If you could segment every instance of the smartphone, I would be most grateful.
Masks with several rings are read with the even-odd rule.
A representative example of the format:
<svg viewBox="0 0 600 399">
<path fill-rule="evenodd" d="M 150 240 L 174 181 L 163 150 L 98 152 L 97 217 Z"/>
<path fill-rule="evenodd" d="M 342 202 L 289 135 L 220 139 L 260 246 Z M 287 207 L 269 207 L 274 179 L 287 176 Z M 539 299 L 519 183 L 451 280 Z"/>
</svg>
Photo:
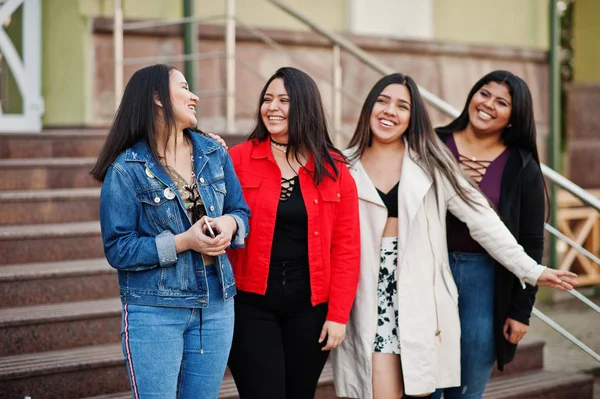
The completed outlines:
<svg viewBox="0 0 600 399">
<path fill-rule="evenodd" d="M 216 236 L 207 218 L 204 218 L 204 222 L 206 226 L 206 231 L 209 236 L 213 238 Z"/>
</svg>

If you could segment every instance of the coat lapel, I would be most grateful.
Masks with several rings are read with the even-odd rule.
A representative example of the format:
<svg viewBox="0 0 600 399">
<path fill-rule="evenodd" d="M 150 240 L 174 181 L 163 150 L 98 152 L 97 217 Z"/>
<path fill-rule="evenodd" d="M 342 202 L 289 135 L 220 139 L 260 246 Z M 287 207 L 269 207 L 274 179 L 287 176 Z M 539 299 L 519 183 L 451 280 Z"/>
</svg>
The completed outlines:
<svg viewBox="0 0 600 399">
<path fill-rule="evenodd" d="M 398 192 L 398 244 L 399 251 L 403 252 L 406 247 L 413 224 L 420 209 L 423 204 L 423 200 L 432 185 L 432 179 L 418 163 L 418 155 L 409 149 L 407 145 L 403 160 L 402 172 Z M 401 260 L 403 254 L 399 253 L 399 260 Z"/>
<path fill-rule="evenodd" d="M 385 208 L 385 205 L 379 195 L 373 183 L 364 168 L 359 158 L 353 164 L 349 165 L 349 169 L 353 172 L 352 174 L 354 178 L 357 187 L 358 197 L 361 200 L 366 201 Z"/>
</svg>

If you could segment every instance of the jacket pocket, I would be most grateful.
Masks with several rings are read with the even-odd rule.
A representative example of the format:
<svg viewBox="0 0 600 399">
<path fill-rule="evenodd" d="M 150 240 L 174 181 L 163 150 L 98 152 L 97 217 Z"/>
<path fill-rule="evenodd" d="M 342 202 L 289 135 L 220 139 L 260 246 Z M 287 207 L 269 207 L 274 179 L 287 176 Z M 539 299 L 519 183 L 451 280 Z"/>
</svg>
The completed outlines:
<svg viewBox="0 0 600 399">
<path fill-rule="evenodd" d="M 178 216 L 176 207 L 174 205 L 174 201 L 176 201 L 176 197 L 169 199 L 165 197 L 165 189 L 161 188 L 153 189 L 147 189 L 137 193 L 137 198 L 142 204 L 145 214 L 152 223 L 160 227 L 165 228 L 169 227 L 169 224 L 176 220 Z"/>
<path fill-rule="evenodd" d="M 444 262 L 442 262 L 442 274 L 445 286 L 456 305 L 458 305 L 458 299 L 459 295 L 458 290 L 451 271 L 448 265 Z"/>
<path fill-rule="evenodd" d="M 339 185 L 331 183 L 325 182 L 318 186 L 318 190 L 320 194 L 323 203 L 322 208 L 324 214 L 334 220 L 337 214 L 337 210 L 340 202 L 340 196 Z"/>
<path fill-rule="evenodd" d="M 251 210 L 255 209 L 253 208 L 259 195 L 260 188 L 262 181 L 262 177 L 258 176 L 251 173 L 240 173 L 239 176 L 240 183 L 243 193 L 244 198 Z"/>
</svg>

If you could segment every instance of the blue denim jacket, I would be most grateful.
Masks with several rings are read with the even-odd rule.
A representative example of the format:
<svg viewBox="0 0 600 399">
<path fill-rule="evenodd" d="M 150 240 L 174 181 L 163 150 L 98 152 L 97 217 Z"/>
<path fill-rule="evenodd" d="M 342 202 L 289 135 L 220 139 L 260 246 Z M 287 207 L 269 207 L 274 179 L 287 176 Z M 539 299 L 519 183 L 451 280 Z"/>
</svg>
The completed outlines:
<svg viewBox="0 0 600 399">
<path fill-rule="evenodd" d="M 199 268 L 203 272 L 196 274 L 196 266 L 203 264 L 202 256 L 197 252 L 191 250 L 176 254 L 174 236 L 192 227 L 183 203 L 175 185 L 160 163 L 155 160 L 146 141 L 140 141 L 120 155 L 108 170 L 102 187 L 100 201 L 100 218 L 105 255 L 110 265 L 117 269 L 122 302 L 147 305 L 197 308 L 208 307 L 208 294 L 207 281 L 204 267 Z M 228 214 L 237 221 L 238 229 L 231 243 L 231 248 L 241 248 L 248 233 L 249 209 L 243 197 L 241 187 L 227 152 L 215 141 L 187 129 L 186 133 L 192 140 L 195 171 L 200 195 L 210 218 Z M 225 301 L 232 298 L 236 292 L 233 270 L 227 255 L 223 254 L 214 259 Z M 197 276 L 202 276 L 201 281 L 197 281 Z M 175 194 L 174 199 L 168 190 Z"/>
</svg>

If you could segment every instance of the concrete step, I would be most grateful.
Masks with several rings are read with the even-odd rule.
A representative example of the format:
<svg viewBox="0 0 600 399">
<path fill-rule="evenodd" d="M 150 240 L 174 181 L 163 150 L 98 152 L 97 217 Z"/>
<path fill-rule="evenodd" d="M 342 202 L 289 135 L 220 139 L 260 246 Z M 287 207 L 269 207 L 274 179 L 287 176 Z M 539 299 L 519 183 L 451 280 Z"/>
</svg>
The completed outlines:
<svg viewBox="0 0 600 399">
<path fill-rule="evenodd" d="M 74 189 L 32 190 L 20 191 L 0 191 L 0 225 L 9 225 L 75 222 L 99 220 L 99 204 L 100 188 L 76 188 Z"/>
<path fill-rule="evenodd" d="M 35 262 L 98 258 L 104 256 L 100 233 L 100 225 L 98 221 L 84 222 L 48 224 L 5 226 L 0 227 L 0 265 Z"/>
<path fill-rule="evenodd" d="M 320 377 L 316 394 L 314 399 L 336 399 L 335 392 L 333 385 L 333 371 L 330 363 L 328 361 Z M 238 399 L 239 397 L 233 378 L 228 371 L 226 373 L 220 391 L 219 399 Z M 91 397 L 86 399 L 130 399 L 132 395 L 130 391 L 122 392 Z"/>
<path fill-rule="evenodd" d="M 96 182 L 89 174 L 96 161 L 95 157 L 79 157 L 77 158 L 38 158 L 0 159 L 0 173 L 3 177 L 0 181 L 0 190 L 37 190 L 59 188 L 99 187 L 100 183 Z"/>
<path fill-rule="evenodd" d="M 30 263 L 5 265 L 0 267 L 0 308 L 27 306 L 58 303 L 70 301 L 81 301 L 97 299 L 118 297 L 119 291 L 116 270 L 110 267 L 104 258 L 98 259 L 86 259 L 56 262 Z"/>
<path fill-rule="evenodd" d="M 0 358 L 0 398 L 22 398 L 26 396 L 50 399 L 54 398 L 69 399 L 125 391 L 129 389 L 129 385 L 120 344 L 89 346 L 79 348 L 4 357 Z"/>
<path fill-rule="evenodd" d="M 27 353 L 51 351 L 91 345 L 99 345 L 120 342 L 121 315 L 121 305 L 119 297 L 115 298 L 44 305 L 0 309 L 0 327 L 3 337 L 0 341 L 0 356 L 18 355 Z"/>
<path fill-rule="evenodd" d="M 97 157 L 101 150 L 108 133 L 108 128 L 102 129 L 83 128 L 81 129 L 46 129 L 38 134 L 0 134 L 0 159 L 30 158 Z M 222 133 L 223 137 L 230 148 L 246 140 L 248 134 L 236 134 Z"/>
<path fill-rule="evenodd" d="M 90 397 L 102 399 L 132 398 L 120 343 L 110 345 L 100 345 L 64 350 L 14 356 L 0 357 L 0 398 L 22 398 L 27 395 L 33 398 L 42 397 L 48 399 L 59 398 L 64 399 Z M 336 397 L 330 395 L 333 378 L 331 367 L 328 362 L 320 378 L 318 392 L 315 398 L 322 399 L 332 399 Z M 230 374 L 226 373 L 219 398 L 224 399 L 238 398 L 234 381 Z"/>
<path fill-rule="evenodd" d="M 39 158 L 62 157 L 96 157 L 99 153 L 105 141 L 108 129 L 95 129 L 84 128 L 80 129 L 46 129 L 40 133 L 28 134 L 0 134 L 0 159 L 19 158 Z"/>
<path fill-rule="evenodd" d="M 505 376 L 516 373 L 538 370 L 542 370 L 544 365 L 544 349 L 545 343 L 542 341 L 533 341 L 529 342 L 522 342 L 518 345 L 515 357 L 511 363 L 504 366 L 504 371 L 499 371 L 495 364 L 493 370 L 492 377 L 496 377 Z"/>
<path fill-rule="evenodd" d="M 487 386 L 483 396 L 486 399 L 593 399 L 593 392 L 594 380 L 592 376 L 577 374 L 572 374 L 544 371 L 529 371 L 531 372 L 518 373 L 503 377 L 493 378 Z"/>
</svg>

